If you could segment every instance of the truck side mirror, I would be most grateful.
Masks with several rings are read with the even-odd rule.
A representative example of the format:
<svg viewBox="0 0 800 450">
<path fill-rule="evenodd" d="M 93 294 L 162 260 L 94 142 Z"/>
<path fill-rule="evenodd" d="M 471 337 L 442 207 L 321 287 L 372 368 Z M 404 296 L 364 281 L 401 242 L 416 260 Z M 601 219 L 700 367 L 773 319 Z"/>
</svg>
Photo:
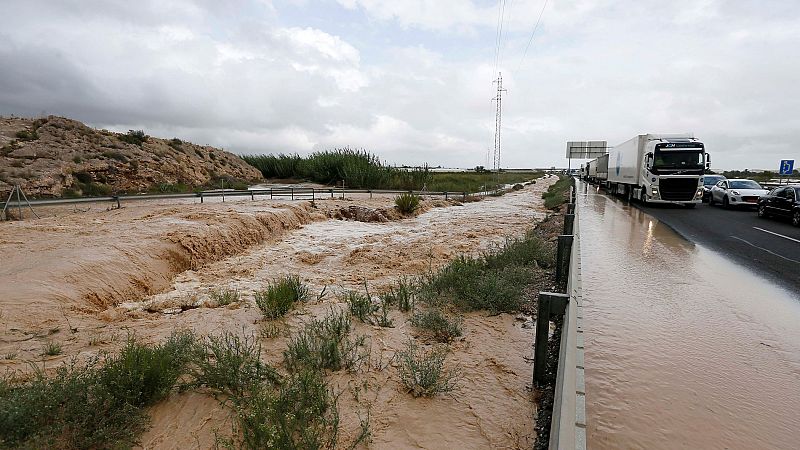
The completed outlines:
<svg viewBox="0 0 800 450">
<path fill-rule="evenodd" d="M 709 153 L 705 153 L 706 161 L 706 169 L 710 169 L 710 165 L 711 161 L 710 155 Z"/>
<path fill-rule="evenodd" d="M 647 168 L 651 168 L 652 166 L 653 153 L 651 152 L 649 152 L 645 154 L 645 165 Z"/>
</svg>

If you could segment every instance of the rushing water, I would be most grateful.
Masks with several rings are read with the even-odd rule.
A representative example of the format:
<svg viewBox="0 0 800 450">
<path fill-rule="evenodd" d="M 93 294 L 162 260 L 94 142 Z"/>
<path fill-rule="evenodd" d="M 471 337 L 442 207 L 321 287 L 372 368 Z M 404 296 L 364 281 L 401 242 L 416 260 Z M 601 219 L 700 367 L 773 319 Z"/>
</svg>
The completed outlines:
<svg viewBox="0 0 800 450">
<path fill-rule="evenodd" d="M 800 447 L 800 293 L 785 291 L 706 248 L 689 243 L 664 224 L 641 211 L 582 184 L 580 227 L 584 274 L 586 348 L 585 357 L 589 448 L 706 449 L 784 449 Z"/>
</svg>

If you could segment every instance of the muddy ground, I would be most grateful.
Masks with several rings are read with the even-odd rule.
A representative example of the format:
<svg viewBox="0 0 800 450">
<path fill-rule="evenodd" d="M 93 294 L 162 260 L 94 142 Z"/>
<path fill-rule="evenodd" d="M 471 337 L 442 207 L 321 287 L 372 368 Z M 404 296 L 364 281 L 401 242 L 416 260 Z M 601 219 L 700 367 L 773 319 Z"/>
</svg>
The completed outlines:
<svg viewBox="0 0 800 450">
<path fill-rule="evenodd" d="M 163 339 L 176 329 L 189 328 L 202 335 L 231 331 L 259 336 L 265 360 L 278 365 L 290 335 L 309 320 L 342 305 L 336 294 L 366 285 L 376 294 L 402 276 L 414 276 L 439 267 L 461 253 L 475 254 L 502 243 L 507 236 L 518 236 L 546 216 L 540 194 L 555 180 L 553 176 L 501 197 L 489 197 L 476 203 L 425 199 L 420 214 L 405 218 L 392 208 L 392 197 L 360 197 L 304 201 L 243 200 L 211 203 L 141 203 L 114 210 L 104 209 L 50 211 L 44 219 L 0 224 L 0 370 L 26 370 L 30 362 L 52 368 L 74 357 L 83 358 L 119 349 L 128 332 L 149 343 Z M 525 315 L 472 313 L 465 316 L 464 337 L 451 345 L 450 364 L 460 366 L 459 388 L 454 393 L 428 399 L 411 397 L 399 383 L 393 356 L 415 332 L 404 313 L 392 311 L 393 329 L 359 324 L 354 332 L 368 336 L 370 359 L 359 372 L 332 374 L 330 382 L 338 392 L 342 423 L 341 440 L 345 444 L 358 433 L 360 420 L 369 416 L 371 437 L 368 448 L 529 448 L 533 445 L 535 409 L 530 390 L 533 331 Z M 151 409 L 152 427 L 141 439 L 143 448 L 210 448 L 217 434 L 231 433 L 227 411 L 212 397 L 196 392 L 176 394 Z M 324 290 L 326 295 L 297 307 L 280 325 L 284 331 L 268 338 L 251 295 L 282 275 L 298 274 L 316 295 Z M 243 300 L 225 307 L 216 307 L 209 293 L 221 289 L 237 289 Z M 47 342 L 60 342 L 64 353 L 53 357 L 40 356 Z"/>
</svg>

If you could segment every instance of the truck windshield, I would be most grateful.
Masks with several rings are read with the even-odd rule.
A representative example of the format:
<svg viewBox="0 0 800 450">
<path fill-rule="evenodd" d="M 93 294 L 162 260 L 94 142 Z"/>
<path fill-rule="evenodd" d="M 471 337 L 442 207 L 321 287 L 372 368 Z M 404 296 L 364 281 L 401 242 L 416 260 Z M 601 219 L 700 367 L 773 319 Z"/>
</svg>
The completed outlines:
<svg viewBox="0 0 800 450">
<path fill-rule="evenodd" d="M 703 153 L 695 151 L 662 151 L 656 149 L 654 157 L 653 168 L 658 169 L 703 169 Z"/>
</svg>

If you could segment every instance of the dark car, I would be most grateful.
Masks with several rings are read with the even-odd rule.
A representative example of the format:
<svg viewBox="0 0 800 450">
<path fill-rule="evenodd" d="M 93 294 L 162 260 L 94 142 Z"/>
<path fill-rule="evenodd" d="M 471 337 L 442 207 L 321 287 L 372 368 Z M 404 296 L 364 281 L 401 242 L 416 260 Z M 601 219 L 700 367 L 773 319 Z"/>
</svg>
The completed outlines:
<svg viewBox="0 0 800 450">
<path fill-rule="evenodd" d="M 720 181 L 726 179 L 725 176 L 713 174 L 703 175 L 703 191 L 702 202 L 707 202 L 710 197 L 711 188 L 715 185 Z"/>
<path fill-rule="evenodd" d="M 774 189 L 767 194 L 761 197 L 758 202 L 758 217 L 779 217 L 790 218 L 794 226 L 800 227 L 800 185 L 791 185 Z"/>
</svg>

